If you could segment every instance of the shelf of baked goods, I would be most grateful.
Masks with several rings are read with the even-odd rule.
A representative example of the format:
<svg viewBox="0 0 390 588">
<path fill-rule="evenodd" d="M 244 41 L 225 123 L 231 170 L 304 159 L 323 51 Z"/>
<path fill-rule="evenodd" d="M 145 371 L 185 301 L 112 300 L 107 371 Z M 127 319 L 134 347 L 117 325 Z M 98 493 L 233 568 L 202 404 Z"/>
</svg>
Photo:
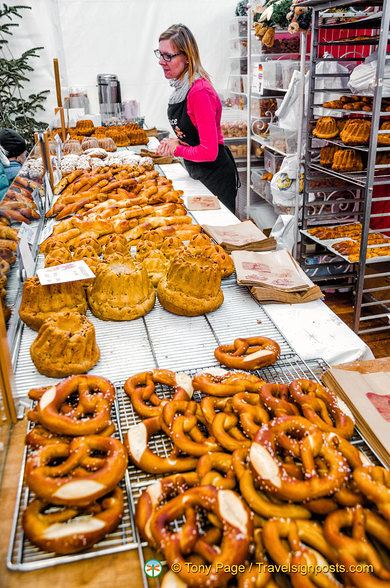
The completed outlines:
<svg viewBox="0 0 390 588">
<path fill-rule="evenodd" d="M 339 113 L 341 112 L 345 115 L 358 114 L 362 114 L 366 116 L 372 116 L 373 102 L 373 96 L 364 96 L 354 95 L 351 93 L 344 93 L 337 99 L 320 104 L 313 104 L 313 108 L 325 108 Z M 388 116 L 390 111 L 390 97 L 383 97 L 381 103 L 381 109 L 380 116 Z"/>
</svg>

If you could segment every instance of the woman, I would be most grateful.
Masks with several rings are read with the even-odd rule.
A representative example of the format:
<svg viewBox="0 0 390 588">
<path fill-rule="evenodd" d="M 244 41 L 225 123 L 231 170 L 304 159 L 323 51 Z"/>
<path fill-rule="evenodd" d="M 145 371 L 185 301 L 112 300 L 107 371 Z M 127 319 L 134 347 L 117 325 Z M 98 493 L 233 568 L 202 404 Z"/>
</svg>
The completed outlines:
<svg viewBox="0 0 390 588">
<path fill-rule="evenodd" d="M 224 145 L 220 122 L 222 109 L 221 102 L 201 64 L 197 43 L 191 32 L 185 25 L 177 24 L 170 27 L 159 36 L 159 49 L 155 51 L 165 75 L 174 89 L 168 103 L 168 119 L 178 139 L 164 139 L 157 150 L 159 154 L 182 157 L 186 168 L 192 178 L 199 180 L 234 213 L 238 182 L 238 172 L 230 150 Z"/>
</svg>

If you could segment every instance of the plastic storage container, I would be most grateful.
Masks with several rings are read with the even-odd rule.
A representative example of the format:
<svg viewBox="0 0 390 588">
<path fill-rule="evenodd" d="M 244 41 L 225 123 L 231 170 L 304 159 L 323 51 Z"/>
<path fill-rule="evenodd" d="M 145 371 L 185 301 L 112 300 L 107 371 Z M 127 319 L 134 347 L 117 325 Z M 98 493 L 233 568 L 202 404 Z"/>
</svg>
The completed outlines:
<svg viewBox="0 0 390 588">
<path fill-rule="evenodd" d="M 264 150 L 264 167 L 267 172 L 274 174 L 280 169 L 284 156 L 282 155 L 276 154 L 266 148 Z"/>
<path fill-rule="evenodd" d="M 230 55 L 233 57 L 243 57 L 247 56 L 248 53 L 247 48 L 247 40 L 245 39 L 234 39 L 230 40 L 229 45 Z"/>
<path fill-rule="evenodd" d="M 296 60 L 281 60 L 282 73 L 282 77 L 283 89 L 287 89 L 290 83 L 294 71 L 300 69 L 300 61 Z"/>
<path fill-rule="evenodd" d="M 297 149 L 297 133 L 280 127 L 276 124 L 270 123 L 269 126 L 269 139 L 270 145 L 282 151 L 287 154 L 291 154 L 296 153 Z"/>
<path fill-rule="evenodd" d="M 269 47 L 263 44 L 261 50 L 263 54 L 269 54 L 300 53 L 300 34 L 298 33 L 293 35 L 288 32 L 280 32 L 276 31 L 273 46 Z"/>
<path fill-rule="evenodd" d="M 222 122 L 221 127 L 223 137 L 228 138 L 242 138 L 242 137 L 246 138 L 247 132 L 247 123 L 244 121 L 225 121 L 227 122 Z"/>
<path fill-rule="evenodd" d="M 256 192 L 268 201 L 270 201 L 271 196 L 270 183 L 268 180 L 261 180 L 262 177 L 267 170 L 259 168 L 260 169 L 253 169 L 251 173 L 251 179 L 253 188 L 255 192 Z"/>
<path fill-rule="evenodd" d="M 247 75 L 247 58 L 245 57 L 238 57 L 236 58 L 231 60 L 230 67 L 230 73 L 236 75 Z"/>
<path fill-rule="evenodd" d="M 262 64 L 263 72 L 263 87 L 267 89 L 283 89 L 283 82 L 281 61 L 277 60 L 278 61 L 266 61 Z"/>
<path fill-rule="evenodd" d="M 274 116 L 276 111 L 281 103 L 281 100 L 273 97 L 256 98 L 252 97 L 251 102 L 251 113 L 254 117 L 263 118 L 268 118 Z"/>
<path fill-rule="evenodd" d="M 247 16 L 238 16 L 231 19 L 229 26 L 229 38 L 247 38 Z"/>
<path fill-rule="evenodd" d="M 232 75 L 232 73 L 229 77 L 228 88 L 228 90 L 238 93 L 242 93 L 246 94 L 247 92 L 247 76 L 241 75 Z"/>
</svg>

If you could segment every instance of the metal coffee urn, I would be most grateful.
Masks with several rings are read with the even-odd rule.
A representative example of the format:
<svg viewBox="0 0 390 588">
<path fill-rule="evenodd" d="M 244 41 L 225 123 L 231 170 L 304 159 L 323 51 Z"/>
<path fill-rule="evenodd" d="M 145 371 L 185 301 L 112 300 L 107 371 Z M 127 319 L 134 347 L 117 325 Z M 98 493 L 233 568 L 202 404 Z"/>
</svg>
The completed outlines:
<svg viewBox="0 0 390 588">
<path fill-rule="evenodd" d="M 118 122 L 114 119 L 120 119 L 122 114 L 121 97 L 120 83 L 117 76 L 113 74 L 98 74 L 97 78 L 99 101 L 102 124 L 113 122 Z"/>
</svg>

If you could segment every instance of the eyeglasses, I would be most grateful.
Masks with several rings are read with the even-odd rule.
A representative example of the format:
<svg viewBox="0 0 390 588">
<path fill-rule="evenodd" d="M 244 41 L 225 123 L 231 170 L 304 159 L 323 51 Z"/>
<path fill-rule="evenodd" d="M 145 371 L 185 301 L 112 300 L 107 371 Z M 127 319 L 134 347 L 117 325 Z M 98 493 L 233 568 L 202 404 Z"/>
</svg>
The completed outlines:
<svg viewBox="0 0 390 588">
<path fill-rule="evenodd" d="M 169 62 L 176 56 L 180 55 L 182 53 L 170 54 L 166 53 L 162 53 L 157 49 L 153 51 L 155 55 L 158 59 L 162 58 L 165 62 Z"/>
</svg>

